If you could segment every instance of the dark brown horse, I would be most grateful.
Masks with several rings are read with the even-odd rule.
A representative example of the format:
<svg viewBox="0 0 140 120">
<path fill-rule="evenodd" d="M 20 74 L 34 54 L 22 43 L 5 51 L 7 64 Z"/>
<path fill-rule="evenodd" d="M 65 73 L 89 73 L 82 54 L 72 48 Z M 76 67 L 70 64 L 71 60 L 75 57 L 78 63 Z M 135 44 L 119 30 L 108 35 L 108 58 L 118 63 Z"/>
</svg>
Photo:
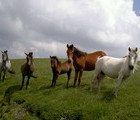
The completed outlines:
<svg viewBox="0 0 140 120">
<path fill-rule="evenodd" d="M 74 87 L 75 85 L 78 77 L 78 87 L 80 84 L 83 72 L 84 71 L 90 71 L 95 69 L 95 64 L 98 57 L 107 56 L 105 55 L 107 54 L 102 51 L 97 51 L 92 53 L 88 53 L 80 51 L 80 50 L 73 46 L 75 45 L 71 44 L 73 45 L 68 45 L 67 43 L 67 54 L 69 63 L 71 61 L 73 61 L 73 63 L 75 70 Z"/>
<path fill-rule="evenodd" d="M 51 86 L 55 86 L 56 85 L 56 81 L 59 75 L 66 73 L 67 73 L 68 78 L 67 83 L 67 88 L 69 83 L 71 73 L 73 66 L 74 65 L 70 62 L 68 60 L 63 63 L 60 62 L 56 56 L 50 56 L 51 68 L 52 68 L 53 76 L 52 82 Z"/>
<path fill-rule="evenodd" d="M 24 85 L 24 80 L 27 75 L 28 78 L 26 84 L 26 90 L 29 84 L 29 81 L 30 77 L 36 78 L 37 77 L 33 76 L 33 73 L 35 69 L 33 61 L 33 54 L 31 51 L 29 54 L 25 53 L 26 57 L 26 59 L 25 64 L 24 62 L 21 66 L 22 80 L 21 88 L 19 89 L 22 89 Z"/>
</svg>

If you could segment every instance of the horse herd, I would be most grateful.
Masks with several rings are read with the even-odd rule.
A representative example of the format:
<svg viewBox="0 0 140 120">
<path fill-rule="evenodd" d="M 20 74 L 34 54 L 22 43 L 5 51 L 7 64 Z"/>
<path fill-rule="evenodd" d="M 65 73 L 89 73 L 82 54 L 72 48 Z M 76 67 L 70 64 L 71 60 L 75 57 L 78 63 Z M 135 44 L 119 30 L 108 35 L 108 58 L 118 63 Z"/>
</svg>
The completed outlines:
<svg viewBox="0 0 140 120">
<path fill-rule="evenodd" d="M 116 58 L 108 56 L 105 52 L 101 51 L 97 51 L 92 53 L 87 53 L 80 50 L 73 45 L 74 44 L 68 45 L 67 43 L 67 55 L 68 59 L 63 63 L 61 63 L 59 59 L 55 56 L 50 56 L 50 59 L 53 76 L 51 86 L 52 87 L 56 85 L 56 81 L 59 75 L 66 73 L 67 73 L 68 78 L 67 83 L 67 87 L 68 87 L 72 69 L 74 68 L 75 69 L 74 86 L 75 88 L 76 84 L 78 78 L 78 86 L 80 85 L 82 77 L 83 71 L 88 71 L 95 70 L 94 78 L 93 79 L 90 86 L 90 90 L 92 91 L 92 85 L 98 83 L 98 91 L 100 91 L 101 84 L 104 77 L 107 76 L 111 78 L 117 78 L 117 83 L 114 94 L 116 96 L 118 95 L 118 91 L 122 84 L 125 78 L 126 78 L 132 74 L 137 68 L 138 67 L 137 63 L 138 53 L 138 48 L 128 48 L 129 52 L 127 56 L 120 58 Z M 33 75 L 34 69 L 35 69 L 33 61 L 33 53 L 29 51 L 29 54 L 25 53 L 26 57 L 26 61 L 21 65 L 22 81 L 20 89 L 22 89 L 24 85 L 24 80 L 27 75 L 26 88 L 27 89 L 28 88 L 30 77 L 37 78 L 37 77 Z M 8 57 L 8 51 L 2 51 L 2 60 L 0 64 L 0 78 L 2 78 L 3 82 L 5 78 L 5 74 L 8 72 L 14 74 L 16 73 L 12 70 L 10 61 Z M 2 75 L 1 77 L 2 73 L 3 71 L 3 77 Z"/>
</svg>

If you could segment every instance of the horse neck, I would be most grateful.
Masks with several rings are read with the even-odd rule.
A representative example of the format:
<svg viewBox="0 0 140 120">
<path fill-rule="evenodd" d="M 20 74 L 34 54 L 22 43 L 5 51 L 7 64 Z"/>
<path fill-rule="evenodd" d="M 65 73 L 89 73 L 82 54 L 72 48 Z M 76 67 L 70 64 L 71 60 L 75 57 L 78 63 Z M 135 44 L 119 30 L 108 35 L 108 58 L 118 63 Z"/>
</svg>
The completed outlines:
<svg viewBox="0 0 140 120">
<path fill-rule="evenodd" d="M 74 54 L 72 58 L 74 62 L 75 60 L 76 62 L 77 57 L 78 59 L 77 55 Z"/>
<path fill-rule="evenodd" d="M 33 60 L 30 60 L 26 59 L 26 64 L 31 65 L 33 65 Z"/>
<path fill-rule="evenodd" d="M 80 50 L 76 48 L 74 48 L 74 50 L 73 59 L 74 59 L 78 58 L 82 56 L 86 56 L 87 54 L 87 53 Z"/>
<path fill-rule="evenodd" d="M 7 55 L 6 60 L 3 60 L 2 58 L 2 62 L 5 63 L 8 61 L 9 61 L 9 59 Z"/>
<path fill-rule="evenodd" d="M 7 63 L 5 62 L 9 62 L 9 59 L 5 59 L 7 60 L 2 60 L 2 63 L 5 64 Z"/>
<path fill-rule="evenodd" d="M 61 65 L 61 63 L 57 58 L 56 62 L 55 67 L 56 68 Z"/>
<path fill-rule="evenodd" d="M 125 61 L 128 67 L 129 63 L 129 57 L 128 56 L 124 59 L 127 59 Z"/>
</svg>

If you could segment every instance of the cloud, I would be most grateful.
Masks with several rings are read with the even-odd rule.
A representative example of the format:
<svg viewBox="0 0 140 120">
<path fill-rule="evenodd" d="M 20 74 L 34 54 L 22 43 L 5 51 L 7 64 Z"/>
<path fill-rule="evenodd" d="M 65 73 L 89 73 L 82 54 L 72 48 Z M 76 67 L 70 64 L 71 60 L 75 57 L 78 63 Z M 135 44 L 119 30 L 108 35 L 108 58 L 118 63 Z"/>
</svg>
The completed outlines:
<svg viewBox="0 0 140 120">
<path fill-rule="evenodd" d="M 24 57 L 24 52 L 34 51 L 34 57 L 48 57 L 51 55 L 56 55 L 59 57 L 66 57 L 66 44 L 73 44 L 77 47 L 84 51 L 88 52 L 92 52 L 97 50 L 101 50 L 105 51 L 109 55 L 119 57 L 126 55 L 128 51 L 128 47 L 136 47 L 140 48 L 139 36 L 140 26 L 140 17 L 136 15 L 133 9 L 133 0 L 117 0 L 114 4 L 114 0 L 106 0 L 108 1 L 100 0 L 63 0 L 31 0 L 27 1 L 23 0 L 5 0 L 0 2 L 0 50 L 8 49 L 10 54 L 12 58 L 19 58 Z"/>
</svg>

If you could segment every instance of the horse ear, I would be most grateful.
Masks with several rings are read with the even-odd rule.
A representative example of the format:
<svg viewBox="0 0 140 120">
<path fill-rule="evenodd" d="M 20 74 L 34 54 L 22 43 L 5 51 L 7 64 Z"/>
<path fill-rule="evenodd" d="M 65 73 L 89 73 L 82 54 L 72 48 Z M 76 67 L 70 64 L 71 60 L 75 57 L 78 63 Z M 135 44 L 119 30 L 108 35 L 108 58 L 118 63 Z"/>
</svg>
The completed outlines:
<svg viewBox="0 0 140 120">
<path fill-rule="evenodd" d="M 131 51 L 131 48 L 129 46 L 128 50 Z"/>
<path fill-rule="evenodd" d="M 72 43 L 69 47 L 72 49 L 73 49 L 74 45 Z"/>
<path fill-rule="evenodd" d="M 67 43 L 67 48 L 69 48 L 69 45 Z"/>
<path fill-rule="evenodd" d="M 33 52 L 30 52 L 29 55 L 33 55 Z"/>
<path fill-rule="evenodd" d="M 52 56 L 49 57 L 52 58 Z"/>
<path fill-rule="evenodd" d="M 136 46 L 135 51 L 138 51 L 138 48 Z"/>
<path fill-rule="evenodd" d="M 27 57 L 28 54 L 24 52 L 24 53 Z"/>
<path fill-rule="evenodd" d="M 3 53 L 3 51 L 0 52 Z"/>
</svg>

